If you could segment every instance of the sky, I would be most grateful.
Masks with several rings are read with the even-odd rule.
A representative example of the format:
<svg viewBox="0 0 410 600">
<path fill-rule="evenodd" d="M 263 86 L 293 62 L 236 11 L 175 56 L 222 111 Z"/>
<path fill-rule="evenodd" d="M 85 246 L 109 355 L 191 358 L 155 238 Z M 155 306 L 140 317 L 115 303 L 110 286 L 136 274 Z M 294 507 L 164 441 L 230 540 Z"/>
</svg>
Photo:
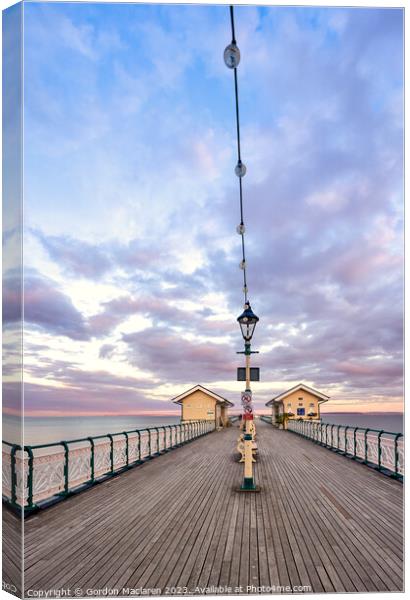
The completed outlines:
<svg viewBox="0 0 410 600">
<path fill-rule="evenodd" d="M 238 181 L 235 175 L 236 152 L 233 74 L 223 63 L 223 50 L 231 40 L 227 6 L 27 3 L 24 10 L 24 115 L 25 407 L 27 415 L 175 413 L 171 398 L 199 383 L 239 405 L 242 383 L 236 382 L 236 368 L 243 364 L 243 343 L 236 319 L 243 309 L 240 237 L 235 232 L 239 219 Z M 261 381 L 252 387 L 256 411 L 265 410 L 265 402 L 301 381 L 332 397 L 322 411 L 398 411 L 402 410 L 403 340 L 403 11 L 396 9 L 269 7 L 242 6 L 235 9 L 236 39 L 242 55 L 238 70 L 243 161 L 248 171 L 243 181 L 249 294 L 253 309 L 260 319 L 251 344 L 258 351 L 251 363 L 261 368 Z M 10 300 L 5 317 L 12 329 L 19 313 L 13 309 L 13 271 L 5 288 Z"/>
</svg>

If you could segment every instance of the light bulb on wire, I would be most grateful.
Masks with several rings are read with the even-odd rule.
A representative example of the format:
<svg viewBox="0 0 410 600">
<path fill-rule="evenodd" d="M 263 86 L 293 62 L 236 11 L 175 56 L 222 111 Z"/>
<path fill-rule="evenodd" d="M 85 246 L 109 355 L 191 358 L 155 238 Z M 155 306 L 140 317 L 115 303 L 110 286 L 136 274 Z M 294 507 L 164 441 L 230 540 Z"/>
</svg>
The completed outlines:
<svg viewBox="0 0 410 600">
<path fill-rule="evenodd" d="M 237 68 L 239 64 L 240 60 L 240 53 L 239 49 L 235 43 L 231 43 L 225 48 L 224 53 L 224 61 L 227 67 L 231 69 Z"/>
<path fill-rule="evenodd" d="M 235 168 L 235 173 L 237 176 L 241 178 L 242 177 L 246 174 L 246 166 L 239 160 Z"/>
</svg>

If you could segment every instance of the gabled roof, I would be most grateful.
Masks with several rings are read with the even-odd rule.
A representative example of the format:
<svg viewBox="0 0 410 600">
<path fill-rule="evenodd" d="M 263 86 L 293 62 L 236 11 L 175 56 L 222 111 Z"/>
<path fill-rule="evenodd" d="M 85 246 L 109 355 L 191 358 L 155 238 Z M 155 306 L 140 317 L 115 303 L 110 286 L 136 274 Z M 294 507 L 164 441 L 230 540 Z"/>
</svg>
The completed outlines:
<svg viewBox="0 0 410 600">
<path fill-rule="evenodd" d="M 271 406 L 273 403 L 280 402 L 292 393 L 296 391 L 301 390 L 305 391 L 317 397 L 323 402 L 328 401 L 330 397 L 304 384 L 300 383 L 299 384 L 273 398 L 264 405 Z"/>
<path fill-rule="evenodd" d="M 215 399 L 217 403 L 222 405 L 231 407 L 235 405 L 234 404 L 221 396 L 199 384 L 197 385 L 174 398 L 171 400 L 175 403 L 179 403 L 180 404 L 182 400 L 191 394 L 197 391 L 201 391 Z"/>
</svg>

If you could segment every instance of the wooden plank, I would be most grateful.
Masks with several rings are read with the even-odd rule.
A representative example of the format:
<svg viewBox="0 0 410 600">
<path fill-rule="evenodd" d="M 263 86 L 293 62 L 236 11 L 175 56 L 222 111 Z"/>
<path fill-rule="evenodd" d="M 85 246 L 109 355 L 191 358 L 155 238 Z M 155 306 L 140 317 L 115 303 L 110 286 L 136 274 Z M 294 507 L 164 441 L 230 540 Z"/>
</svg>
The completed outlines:
<svg viewBox="0 0 410 600">
<path fill-rule="evenodd" d="M 68 586 L 88 588 L 159 587 L 217 587 L 253 586 L 289 586 L 310 585 L 313 591 L 401 591 L 403 584 L 403 489 L 401 484 L 294 434 L 277 430 L 258 420 L 257 425 L 259 455 L 254 477 L 262 487 L 261 494 L 245 494 L 235 491 L 243 476 L 243 466 L 232 460 L 238 434 L 236 427 L 206 436 L 121 475 L 28 519 L 25 525 L 26 587 L 33 589 Z M 13 555 L 16 548 L 10 543 L 6 566 L 12 570 L 17 565 Z M 12 518 L 4 520 L 6 537 L 12 525 Z"/>
<path fill-rule="evenodd" d="M 84 536 L 77 534 L 78 543 L 66 544 L 66 554 L 60 552 L 55 555 L 55 559 L 48 560 L 48 554 L 43 560 L 43 569 L 39 569 L 38 564 L 34 567 L 35 577 L 32 584 L 42 585 L 43 583 L 39 576 L 48 577 L 49 568 L 64 558 L 65 562 L 65 573 L 64 578 L 60 577 L 60 585 L 68 585 L 70 578 L 77 574 L 76 583 L 80 581 L 82 571 L 92 576 L 94 565 L 100 565 L 101 553 L 105 553 L 110 549 L 119 548 L 122 540 L 122 551 L 127 552 L 127 540 L 122 539 L 123 535 L 123 526 L 126 525 L 126 535 L 128 539 L 132 534 L 133 526 L 140 527 L 139 531 L 149 539 L 150 528 L 155 524 L 160 505 L 166 504 L 166 497 L 158 494 L 158 483 L 156 479 L 147 482 L 142 473 L 135 473 L 133 479 L 136 485 L 141 487 L 141 491 L 138 495 L 138 501 L 139 510 L 135 510 L 135 497 L 132 493 L 124 497 L 118 489 L 118 497 L 114 498 L 112 511 L 119 511 L 117 519 L 113 521 L 110 517 L 113 513 L 104 507 L 104 514 L 102 514 L 98 503 L 90 503 L 88 510 L 93 516 L 92 526 L 88 529 L 89 535 L 84 543 Z M 184 478 L 184 472 L 178 473 L 174 474 L 174 480 L 165 480 L 168 491 L 178 490 Z M 75 507 L 73 503 L 68 507 L 68 501 L 58 507 L 66 509 L 66 515 L 70 516 Z M 59 544 L 59 528 L 52 530 L 56 532 L 57 540 L 53 535 L 53 541 L 50 545 Z M 99 551 L 90 556 L 90 550 L 100 545 Z M 108 488 L 114 481 L 102 484 Z M 150 515 L 150 519 L 143 521 L 145 515 Z M 32 570 L 27 570 L 29 577 Z M 64 530 L 68 528 L 63 524 Z M 106 535 L 112 531 L 112 535 Z"/>
</svg>

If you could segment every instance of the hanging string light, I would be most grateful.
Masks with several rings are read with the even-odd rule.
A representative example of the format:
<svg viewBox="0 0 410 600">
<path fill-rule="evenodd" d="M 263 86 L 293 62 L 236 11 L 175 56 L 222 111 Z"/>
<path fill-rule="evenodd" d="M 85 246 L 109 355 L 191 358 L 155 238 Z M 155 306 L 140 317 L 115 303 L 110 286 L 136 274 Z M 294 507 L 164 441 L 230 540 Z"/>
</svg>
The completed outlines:
<svg viewBox="0 0 410 600">
<path fill-rule="evenodd" d="M 237 68 L 240 61 L 240 51 L 236 44 L 234 20 L 234 13 L 233 6 L 230 6 L 230 13 L 232 37 L 232 42 L 224 49 L 224 62 L 229 69 L 233 69 L 234 77 L 236 116 L 237 150 L 237 163 L 235 167 L 235 173 L 238 177 L 239 183 L 240 223 L 236 229 L 237 233 L 241 236 L 242 254 L 242 260 L 240 263 L 240 268 L 243 272 L 243 285 L 244 303 L 247 304 L 248 300 L 247 271 L 246 272 L 247 264 L 245 254 L 245 231 L 243 205 L 243 198 L 242 179 L 246 173 L 246 167 L 241 158 L 240 124 L 239 115 L 239 104 L 238 81 Z"/>
</svg>

